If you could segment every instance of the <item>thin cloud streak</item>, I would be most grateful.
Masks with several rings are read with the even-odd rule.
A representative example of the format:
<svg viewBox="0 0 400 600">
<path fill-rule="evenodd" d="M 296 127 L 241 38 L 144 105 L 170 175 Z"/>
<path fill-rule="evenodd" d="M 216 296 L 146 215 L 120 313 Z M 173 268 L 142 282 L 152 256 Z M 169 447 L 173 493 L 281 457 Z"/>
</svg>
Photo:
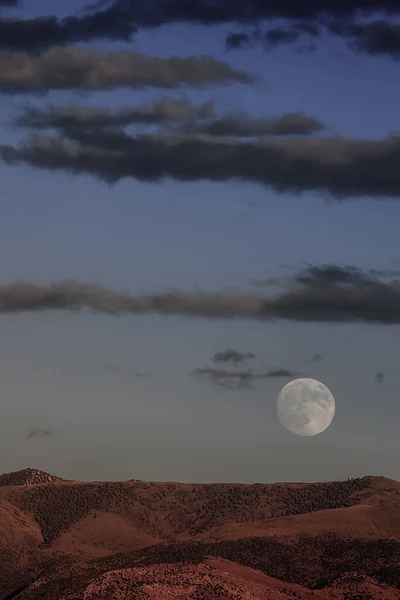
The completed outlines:
<svg viewBox="0 0 400 600">
<path fill-rule="evenodd" d="M 50 430 L 34 426 L 36 427 L 30 427 L 27 435 L 27 439 L 39 438 L 41 439 L 48 438 L 46 439 L 51 438 L 51 440 L 54 436 L 53 432 Z"/>
<path fill-rule="evenodd" d="M 28 108 L 14 120 L 14 125 L 36 129 L 58 129 L 67 138 L 72 136 L 76 129 L 122 127 L 133 124 L 156 125 L 186 133 L 206 134 L 211 136 L 254 137 L 271 135 L 275 136 L 308 135 L 322 131 L 325 125 L 317 119 L 301 113 L 286 113 L 280 116 L 256 118 L 243 111 L 238 110 L 219 115 L 213 102 L 208 102 L 198 105 L 185 98 L 175 100 L 167 97 L 163 97 L 148 104 L 139 105 L 135 107 L 127 107 L 113 111 L 105 107 L 72 106 L 50 107 L 46 109 Z"/>
<path fill-rule="evenodd" d="M 103 286 L 86 284 L 74 281 L 67 281 L 50 284 L 38 284 L 23 282 L 0 286 L 0 313 L 9 314 L 50 310 L 79 311 L 87 309 L 97 313 L 114 315 L 131 314 L 153 314 L 220 319 L 246 318 L 260 320 L 287 320 L 303 322 L 359 323 L 400 324 L 400 284 L 399 280 L 384 281 L 371 277 L 368 273 L 354 267 L 340 267 L 333 265 L 322 265 L 318 267 L 310 267 L 297 274 L 282 292 L 274 295 L 268 295 L 245 292 L 188 292 L 172 290 L 157 293 L 136 295 L 112 291 Z M 337 276 L 332 278 L 336 268 Z"/>
<path fill-rule="evenodd" d="M 208 367 L 199 368 L 194 371 L 195 376 L 209 381 L 215 385 L 229 389 L 254 389 L 256 381 L 274 378 L 292 378 L 305 376 L 287 369 L 277 369 L 264 372 L 255 372 L 251 369 L 230 371 L 225 369 Z"/>
<path fill-rule="evenodd" d="M 46 93 L 50 90 L 78 90 L 95 91 L 108 90 L 124 87 L 135 89 L 144 89 L 148 87 L 174 89 L 183 86 L 199 88 L 212 84 L 225 84 L 235 82 L 248 84 L 254 82 L 254 77 L 246 73 L 233 69 L 230 65 L 206 56 L 185 58 L 175 57 L 165 58 L 153 57 L 130 51 L 119 51 L 109 52 L 72 46 L 51 48 L 38 55 L 32 55 L 22 52 L 0 51 L 0 62 L 2 66 L 0 74 L 0 94 L 16 94 L 38 92 Z"/>
</svg>

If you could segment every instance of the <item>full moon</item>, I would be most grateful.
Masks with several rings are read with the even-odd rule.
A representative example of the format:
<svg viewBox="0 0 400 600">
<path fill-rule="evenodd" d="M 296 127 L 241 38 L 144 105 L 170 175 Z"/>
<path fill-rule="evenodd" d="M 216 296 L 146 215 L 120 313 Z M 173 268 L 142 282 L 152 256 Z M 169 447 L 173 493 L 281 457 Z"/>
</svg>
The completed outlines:
<svg viewBox="0 0 400 600">
<path fill-rule="evenodd" d="M 322 433 L 331 423 L 334 417 L 335 411 L 335 401 L 333 396 L 329 389 L 323 384 L 315 379 L 307 378 L 302 378 L 291 381 L 283 387 L 278 396 L 277 403 L 277 414 L 280 421 L 284 427 L 296 435 L 305 436 L 312 436 Z"/>
</svg>

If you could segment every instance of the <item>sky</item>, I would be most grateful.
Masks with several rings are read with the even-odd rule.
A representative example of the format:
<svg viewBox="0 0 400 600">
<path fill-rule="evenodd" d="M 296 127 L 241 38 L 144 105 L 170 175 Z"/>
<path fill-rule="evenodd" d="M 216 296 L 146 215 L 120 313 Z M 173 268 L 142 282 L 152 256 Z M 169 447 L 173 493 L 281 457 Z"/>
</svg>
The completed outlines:
<svg viewBox="0 0 400 600">
<path fill-rule="evenodd" d="M 280 15 L 260 11 L 268 1 L 241 3 L 253 11 L 254 23 L 243 23 L 243 14 L 220 0 L 214 14 L 199 0 L 190 14 L 171 0 L 150 14 L 124 1 L 87 5 L 73 0 L 58 13 L 50 0 L 31 3 L 0 0 L 0 257 L 0 404 L 1 408 L 0 473 L 33 467 L 68 479 L 227 482 L 326 481 L 377 474 L 400 480 L 398 428 L 400 409 L 397 361 L 400 354 L 400 257 L 398 253 L 400 179 L 399 96 L 400 19 L 398 14 L 356 14 L 364 0 L 348 2 L 348 14 L 316 14 L 311 7 L 299 16 L 287 1 Z M 282 427 L 276 415 L 276 398 L 284 385 L 301 374 L 324 382 L 336 399 L 336 415 L 322 435 L 297 437 Z M 306 24 L 319 32 L 301 37 Z"/>
</svg>

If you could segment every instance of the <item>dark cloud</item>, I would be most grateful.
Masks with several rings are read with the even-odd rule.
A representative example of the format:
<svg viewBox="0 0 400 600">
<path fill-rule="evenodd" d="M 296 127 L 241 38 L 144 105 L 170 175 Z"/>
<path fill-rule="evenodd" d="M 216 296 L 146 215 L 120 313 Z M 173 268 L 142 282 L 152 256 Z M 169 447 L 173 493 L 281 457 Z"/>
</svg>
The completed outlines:
<svg viewBox="0 0 400 600">
<path fill-rule="evenodd" d="M 260 28 L 256 27 L 253 33 L 238 33 L 230 32 L 227 36 L 225 42 L 227 49 L 240 49 L 252 47 L 255 43 L 260 44 L 267 50 L 272 50 L 277 46 L 283 44 L 292 44 L 299 41 L 305 32 L 301 29 L 276 27 L 266 29 L 262 34 Z"/>
<path fill-rule="evenodd" d="M 208 367 L 203 368 L 199 368 L 195 370 L 194 375 L 201 378 L 206 379 L 215 385 L 229 389 L 254 389 L 254 383 L 259 379 L 264 378 L 264 374 L 255 374 L 250 370 L 240 370 L 233 372 L 222 369 Z"/>
<path fill-rule="evenodd" d="M 272 0 L 215 0 L 211 3 L 207 0 L 193 0 L 189 2 L 185 0 L 156 0 L 152 2 L 124 0 L 117 0 L 106 3 L 101 0 L 93 8 L 103 9 L 105 5 L 123 13 L 125 17 L 129 16 L 142 27 L 156 27 L 165 23 L 180 22 L 188 22 L 211 25 L 232 22 L 241 24 L 279 18 L 286 19 L 290 21 L 311 23 L 326 17 L 341 19 L 357 16 L 360 11 L 369 14 L 382 11 L 389 11 L 396 14 L 400 12 L 399 0 L 340 0 L 336 2 L 329 0 L 286 0 L 279 2 Z"/>
<path fill-rule="evenodd" d="M 300 373 L 297 373 L 288 369 L 280 368 L 282 369 L 271 370 L 267 372 L 266 376 L 269 378 L 289 378 L 304 377 L 304 375 Z"/>
<path fill-rule="evenodd" d="M 328 23 L 326 29 L 330 33 L 344 38 L 348 42 L 348 47 L 354 51 L 374 55 L 384 55 L 396 60 L 400 60 L 400 24 L 382 20 L 378 20 L 362 24 L 342 22 L 340 20 Z M 313 40 L 321 34 L 321 29 L 312 33 L 307 32 L 298 27 L 290 29 L 278 29 L 267 30 L 263 36 L 247 36 L 246 45 L 243 41 L 242 47 L 250 47 L 256 43 L 261 43 L 265 49 L 270 50 L 283 43 L 287 44 L 303 41 L 305 35 L 310 43 L 309 50 L 315 50 L 316 46 Z M 241 47 L 233 45 L 229 35 L 226 39 L 226 48 L 233 49 Z M 298 45 L 297 49 L 302 50 L 302 46 Z"/>
<path fill-rule="evenodd" d="M 246 292 L 240 293 L 228 292 L 186 292 L 173 290 L 143 295 L 133 295 L 126 292 L 115 292 L 101 286 L 71 281 L 43 285 L 23 282 L 0 286 L 0 313 L 37 312 L 47 310 L 80 311 L 86 309 L 99 313 L 118 315 L 151 313 L 209 318 L 249 318 L 261 320 L 274 320 L 278 319 L 314 322 L 323 322 L 400 324 L 400 282 L 396 280 L 386 281 L 371 277 L 368 273 L 354 267 L 337 267 L 338 276 L 334 278 L 332 264 L 319 267 L 310 267 L 294 277 L 281 293 L 270 295 Z M 329 277 L 322 276 L 325 270 Z"/>
<path fill-rule="evenodd" d="M 186 128 L 187 133 L 202 133 L 210 135 L 221 136 L 253 137 L 269 135 L 281 136 L 298 135 L 310 135 L 322 131 L 325 127 L 323 123 L 317 119 L 301 113 L 287 113 L 279 117 L 271 118 L 254 118 L 243 112 L 239 112 L 236 114 L 219 117 L 199 125 L 194 124 Z"/>
<path fill-rule="evenodd" d="M 302 37 L 315 38 L 319 35 L 321 27 L 330 29 L 331 33 L 348 37 L 357 50 L 372 53 L 385 53 L 397 58 L 398 38 L 396 26 L 384 21 L 377 21 L 366 26 L 357 24 L 356 20 L 360 13 L 371 16 L 378 12 L 400 14 L 400 7 L 397 0 L 355 0 L 333 3 L 329 0 L 309 0 L 305 2 L 290 0 L 279 2 L 268 0 L 216 0 L 211 3 L 207 0 L 161 0 L 147 1 L 118 0 L 107 2 L 101 0 L 79 14 L 60 19 L 52 15 L 29 19 L 0 19 L 0 49 L 17 50 L 37 52 L 51 47 L 103 39 L 129 41 L 140 28 L 156 28 L 168 23 L 192 23 L 208 25 L 232 23 L 242 27 L 252 25 L 256 29 L 251 35 L 242 31 L 230 33 L 226 41 L 229 48 L 240 48 L 258 41 L 268 48 L 275 48 L 278 44 L 297 43 Z M 278 27 L 267 23 L 277 19 L 284 20 L 287 25 Z M 16 0 L 0 0 L 0 6 L 13 6 Z M 259 23 L 266 23 L 266 29 L 261 34 Z"/>
<path fill-rule="evenodd" d="M 59 19 L 54 16 L 43 16 L 30 19 L 4 18 L 0 20 L 0 49 L 19 50 L 30 52 L 37 52 L 53 46 L 57 46 L 80 42 L 86 42 L 99 39 L 122 40 L 126 41 L 130 40 L 137 29 L 135 24 L 123 8 L 110 6 L 102 10 L 87 12 L 83 14 Z M 7 0 L 0 0 L 0 4 L 7 4 Z M 8 4 L 16 4 L 11 0 Z"/>
<path fill-rule="evenodd" d="M 347 25 L 340 22 L 334 22 L 330 24 L 329 31 L 334 34 L 347 38 L 349 47 L 358 52 L 362 52 L 371 55 L 386 55 L 396 60 L 400 59 L 400 24 L 381 20 L 376 20 L 368 23 Z"/>
<path fill-rule="evenodd" d="M 27 436 L 28 439 L 39 438 L 43 439 L 46 438 L 53 438 L 54 436 L 53 432 L 51 430 L 45 429 L 41 427 L 30 427 Z"/>
<path fill-rule="evenodd" d="M 312 138 L 304 137 L 285 138 L 271 137 L 246 141 L 234 138 L 222 138 L 206 135 L 190 135 L 166 132 L 153 134 L 130 136 L 122 130 L 88 129 L 76 128 L 68 131 L 69 139 L 44 135 L 29 137 L 17 147 L 4 145 L 0 147 L 0 159 L 9 164 L 27 164 L 40 168 L 90 174 L 110 184 L 128 177 L 141 181 L 154 182 L 170 179 L 186 182 L 205 180 L 214 181 L 244 181 L 263 185 L 280 193 L 324 192 L 337 199 L 366 196 L 372 198 L 400 198 L 400 137 L 390 136 L 381 140 L 350 139 L 345 137 Z"/>
<path fill-rule="evenodd" d="M 262 37 L 263 44 L 266 48 L 270 50 L 283 43 L 288 44 L 292 43 L 297 42 L 302 33 L 298 30 L 291 29 L 287 29 L 273 28 L 266 31 Z"/>
<path fill-rule="evenodd" d="M 243 362 L 247 361 L 247 360 L 255 358 L 255 354 L 251 353 L 252 352 L 242 353 L 232 349 L 226 349 L 226 350 L 218 352 L 212 357 L 213 362 L 218 363 L 232 363 L 236 365 Z"/>
<path fill-rule="evenodd" d="M 251 33 L 240 32 L 238 33 L 230 32 L 227 36 L 225 42 L 227 49 L 237 49 L 250 48 L 256 44 L 260 44 L 267 50 L 273 50 L 277 45 L 288 44 L 294 44 L 306 40 L 306 44 L 297 44 L 297 50 L 313 50 L 316 48 L 314 40 L 320 36 L 322 31 L 320 26 L 315 23 L 306 21 L 298 21 L 288 26 L 273 26 L 266 26 L 263 31 L 258 23 Z"/>
<path fill-rule="evenodd" d="M 383 383 L 384 379 L 384 373 L 382 372 L 377 372 L 375 376 L 375 382 L 381 384 L 379 383 Z"/>
<path fill-rule="evenodd" d="M 321 362 L 323 358 L 323 356 L 322 355 L 318 353 L 314 353 L 308 360 L 308 362 L 312 363 Z"/>
<path fill-rule="evenodd" d="M 344 284 L 348 283 L 350 284 L 368 282 L 372 279 L 369 275 L 357 268 L 352 266 L 324 265 L 318 266 L 309 266 L 302 272 L 294 276 L 295 281 L 302 284 L 323 285 L 339 283 Z"/>
<path fill-rule="evenodd" d="M 200 87 L 211 84 L 225 84 L 233 82 L 252 83 L 255 79 L 246 73 L 233 69 L 230 65 L 206 56 L 185 58 L 173 57 L 166 58 L 152 57 L 135 52 L 125 51 L 106 52 L 79 47 L 70 46 L 51 48 L 38 55 L 31 55 L 24 52 L 0 51 L 0 62 L 2 66 L 0 73 L 0 93 L 14 94 L 66 89 L 93 90 L 108 90 L 120 87 L 126 87 L 138 89 L 150 87 L 173 89 L 183 86 Z"/>
<path fill-rule="evenodd" d="M 254 389 L 256 381 L 272 378 L 290 378 L 302 376 L 287 369 L 280 369 L 257 373 L 250 369 L 232 371 L 218 368 L 208 367 L 203 368 L 199 368 L 194 371 L 195 376 L 203 378 L 218 386 L 228 389 Z"/>
<path fill-rule="evenodd" d="M 373 17 L 377 13 L 391 15 L 400 15 L 400 6 L 397 0 L 355 0 L 335 2 L 328 0 L 308 0 L 301 2 L 294 0 L 279 2 L 268 0 L 216 0 L 211 3 L 206 0 L 193 0 L 189 2 L 182 0 L 157 0 L 151 3 L 116 0 L 105 5 L 116 14 L 121 13 L 127 22 L 136 23 L 138 27 L 157 27 L 167 23 L 185 22 L 209 25 L 225 23 L 234 23 L 245 30 L 231 32 L 226 39 L 227 48 L 243 48 L 259 42 L 267 49 L 272 49 L 281 44 L 296 44 L 305 39 L 307 46 L 298 45 L 299 50 L 315 48 L 314 42 L 320 35 L 322 30 L 327 30 L 334 34 L 347 38 L 353 49 L 371 54 L 387 54 L 399 59 L 399 27 L 389 21 L 375 21 L 366 25 L 357 23 L 360 16 Z M 285 25 L 277 26 L 271 22 L 278 20 L 284 20 Z M 250 25 L 254 30 L 249 34 L 246 30 Z M 101 1 L 96 7 L 103 8 L 105 3 Z"/>
<path fill-rule="evenodd" d="M 226 39 L 226 45 L 228 49 L 239 49 L 252 47 L 253 43 L 253 39 L 250 35 L 243 32 L 241 33 L 236 33 L 230 32 Z"/>
<path fill-rule="evenodd" d="M 299 113 L 287 113 L 279 117 L 255 118 L 242 111 L 218 116 L 214 104 L 210 102 L 197 105 L 184 98 L 175 100 L 165 97 L 151 103 L 112 111 L 106 108 L 79 106 L 50 107 L 46 109 L 29 108 L 16 119 L 16 125 L 39 129 L 58 129 L 68 138 L 76 129 L 122 127 L 133 124 L 155 125 L 172 128 L 189 133 L 202 133 L 219 136 L 254 137 L 266 135 L 309 135 L 320 131 L 325 127 L 318 119 Z"/>
</svg>

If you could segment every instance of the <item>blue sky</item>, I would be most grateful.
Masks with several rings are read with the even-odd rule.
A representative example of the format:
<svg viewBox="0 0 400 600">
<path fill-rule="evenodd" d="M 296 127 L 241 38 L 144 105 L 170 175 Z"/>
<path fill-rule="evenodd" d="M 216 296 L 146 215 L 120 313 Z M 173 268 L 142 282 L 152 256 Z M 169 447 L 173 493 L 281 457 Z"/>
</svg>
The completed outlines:
<svg viewBox="0 0 400 600">
<path fill-rule="evenodd" d="M 375 474 L 400 479 L 398 460 L 398 425 L 400 414 L 397 373 L 400 339 L 397 325 L 332 324 L 195 319 L 176 316 L 114 316 L 49 311 L 0 315 L 0 401 L 2 408 L 0 455 L 0 472 L 34 467 L 71 479 L 130 479 L 198 481 L 305 481 L 338 479 Z M 307 263 L 351 264 L 362 269 L 399 269 L 398 234 L 400 206 L 396 200 L 356 199 L 339 202 L 318 193 L 282 194 L 251 183 L 175 182 L 141 183 L 129 177 L 110 187 L 90 176 L 0 164 L 2 218 L 0 222 L 1 285 L 20 280 L 48 283 L 69 278 L 135 294 L 174 288 L 188 290 L 251 289 L 250 279 L 282 276 L 284 264 L 300 271 Z M 45 97 L 0 95 L 1 143 L 13 144 L 24 136 L 8 124 L 25 106 L 69 105 L 124 107 L 166 96 L 241 108 L 255 116 L 277 116 L 286 112 L 304 112 L 328 124 L 329 133 L 377 140 L 400 128 L 398 62 L 350 52 L 339 39 L 324 39 L 316 53 L 297 53 L 293 47 L 281 47 L 267 53 L 260 47 L 238 51 L 225 51 L 223 41 L 230 28 L 170 25 L 150 33 L 141 31 L 130 44 L 98 42 L 92 46 L 108 50 L 127 49 L 162 58 L 208 54 L 235 67 L 262 77 L 255 85 L 210 86 L 202 90 L 119 90 L 89 93 L 51 92 Z M 322 435 L 304 439 L 286 432 L 276 418 L 275 402 L 285 379 L 259 381 L 255 389 L 227 390 L 194 378 L 191 371 L 210 364 L 211 356 L 227 347 L 256 354 L 255 368 L 288 368 L 322 380 L 335 396 L 338 411 L 332 424 Z M 42 1 L 9 14 L 26 17 L 51 14 L 52 2 Z M 26 438 L 30 426 L 51 430 L 54 436 Z M 382 385 L 373 381 L 377 370 L 386 374 Z M 319 363 L 306 362 L 316 352 L 324 356 Z M 130 368 L 150 375 L 142 378 L 128 374 Z M 76 1 L 67 5 L 70 12 L 82 5 Z M 107 365 L 116 365 L 116 372 L 107 371 Z"/>
</svg>

